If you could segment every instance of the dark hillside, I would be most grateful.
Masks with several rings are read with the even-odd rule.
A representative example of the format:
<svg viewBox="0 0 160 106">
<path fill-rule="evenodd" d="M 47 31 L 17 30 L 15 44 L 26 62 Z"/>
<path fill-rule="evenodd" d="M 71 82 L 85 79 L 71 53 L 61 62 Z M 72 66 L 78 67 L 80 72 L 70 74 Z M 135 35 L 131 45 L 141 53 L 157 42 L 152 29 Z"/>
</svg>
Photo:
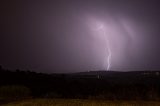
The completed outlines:
<svg viewBox="0 0 160 106">
<path fill-rule="evenodd" d="M 156 100 L 160 98 L 160 72 L 158 71 L 143 71 L 127 72 L 105 71 L 95 71 L 85 72 L 66 74 L 50 74 L 38 73 L 30 71 L 23 71 L 19 70 L 13 71 L 5 70 L 1 68 L 0 73 L 0 86 L 15 85 L 19 85 L 24 86 L 30 89 L 31 91 L 31 96 L 34 97 L 44 97 L 65 98 L 93 98 L 114 99 L 137 99 L 147 100 L 151 99 L 152 100 Z"/>
</svg>

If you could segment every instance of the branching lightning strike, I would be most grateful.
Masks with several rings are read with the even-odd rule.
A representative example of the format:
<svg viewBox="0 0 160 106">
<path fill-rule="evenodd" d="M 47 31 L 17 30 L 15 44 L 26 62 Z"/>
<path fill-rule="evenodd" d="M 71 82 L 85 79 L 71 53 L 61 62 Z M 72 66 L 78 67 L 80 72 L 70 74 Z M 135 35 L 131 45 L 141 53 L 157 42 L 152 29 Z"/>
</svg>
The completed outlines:
<svg viewBox="0 0 160 106">
<path fill-rule="evenodd" d="M 107 40 L 105 31 L 103 29 L 104 33 L 103 33 L 106 39 L 104 40 L 106 40 L 107 48 L 108 55 L 107 56 L 107 70 L 110 70 L 111 64 L 111 58 L 112 54 L 111 49 L 110 49 L 108 40 Z"/>
<path fill-rule="evenodd" d="M 106 36 L 106 32 L 104 28 L 103 25 L 102 25 L 97 29 L 103 31 L 103 35 L 105 37 L 105 40 L 106 40 L 106 49 L 107 49 L 107 53 L 109 54 L 107 55 L 107 70 L 110 70 L 110 67 L 111 67 L 111 57 L 112 57 L 112 53 L 110 47 L 109 47 L 109 42 L 107 36 Z M 106 65 L 106 63 L 104 62 L 104 65 Z M 106 60 L 105 61 L 106 61 Z"/>
</svg>

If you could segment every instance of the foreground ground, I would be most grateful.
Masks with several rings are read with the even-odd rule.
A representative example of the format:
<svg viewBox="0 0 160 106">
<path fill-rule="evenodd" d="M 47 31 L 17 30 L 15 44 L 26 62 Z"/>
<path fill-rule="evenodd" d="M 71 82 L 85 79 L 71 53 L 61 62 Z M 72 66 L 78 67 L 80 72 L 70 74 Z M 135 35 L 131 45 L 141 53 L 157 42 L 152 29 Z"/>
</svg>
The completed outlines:
<svg viewBox="0 0 160 106">
<path fill-rule="evenodd" d="M 32 100 L 28 100 L 17 102 L 6 104 L 1 106 L 160 106 L 160 102 L 153 102 L 149 101 L 151 102 L 145 101 L 113 101 L 97 100 L 88 100 L 72 99 L 36 99 Z"/>
</svg>

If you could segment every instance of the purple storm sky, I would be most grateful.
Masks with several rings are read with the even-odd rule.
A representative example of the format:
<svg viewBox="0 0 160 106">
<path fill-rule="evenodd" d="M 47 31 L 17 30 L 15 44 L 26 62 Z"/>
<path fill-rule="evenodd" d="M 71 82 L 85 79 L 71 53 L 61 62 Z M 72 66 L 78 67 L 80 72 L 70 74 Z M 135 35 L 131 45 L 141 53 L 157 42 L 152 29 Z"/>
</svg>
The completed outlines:
<svg viewBox="0 0 160 106">
<path fill-rule="evenodd" d="M 111 56 L 109 60 L 110 62 L 110 70 L 123 71 L 152 70 L 156 70 L 160 69 L 160 4 L 159 0 L 49 0 L 35 0 L 31 1 L 15 0 L 8 0 L 0 3 L 2 8 L 1 10 L 0 51 L 0 64 L 4 67 L 10 69 L 25 69 L 36 70 L 40 72 L 74 72 L 94 70 L 107 70 L 109 53 L 108 48 L 110 49 Z"/>
</svg>

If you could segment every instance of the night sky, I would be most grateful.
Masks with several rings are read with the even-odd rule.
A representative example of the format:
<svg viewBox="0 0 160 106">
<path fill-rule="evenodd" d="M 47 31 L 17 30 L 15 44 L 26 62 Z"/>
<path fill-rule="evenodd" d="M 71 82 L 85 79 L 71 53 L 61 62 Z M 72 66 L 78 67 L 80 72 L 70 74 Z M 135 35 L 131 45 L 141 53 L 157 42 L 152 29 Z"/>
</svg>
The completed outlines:
<svg viewBox="0 0 160 106">
<path fill-rule="evenodd" d="M 0 22 L 1 27 L 0 34 L 0 64 L 5 68 L 14 70 L 19 69 L 34 70 L 38 72 L 48 72 L 52 73 L 59 72 L 74 72 L 94 70 L 107 70 L 109 64 L 109 70 L 122 71 L 156 70 L 160 69 L 160 0 L 49 0 L 7 0 L 0 3 L 0 8 L 1 15 Z"/>
</svg>

